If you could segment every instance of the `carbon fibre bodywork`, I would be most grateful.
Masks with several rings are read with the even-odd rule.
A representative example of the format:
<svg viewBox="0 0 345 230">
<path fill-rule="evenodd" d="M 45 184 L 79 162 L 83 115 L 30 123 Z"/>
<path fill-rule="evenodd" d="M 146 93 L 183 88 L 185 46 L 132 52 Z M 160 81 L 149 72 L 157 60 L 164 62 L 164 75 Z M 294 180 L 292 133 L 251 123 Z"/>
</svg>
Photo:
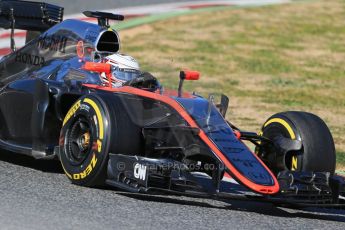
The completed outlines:
<svg viewBox="0 0 345 230">
<path fill-rule="evenodd" d="M 62 118 L 75 99 L 89 90 L 79 88 L 82 83 L 96 84 L 101 85 L 100 75 L 82 69 L 83 61 L 91 60 L 95 52 L 117 52 L 119 48 L 119 38 L 117 32 L 108 30 L 94 24 L 75 20 L 67 20 L 49 29 L 33 40 L 29 42 L 22 48 L 4 57 L 0 63 L 0 82 L 1 88 L 0 95 L 2 123 L 7 125 L 1 129 L 1 143 L 5 148 L 41 158 L 53 155 L 53 150 L 57 143 Z M 101 44 L 112 40 L 112 46 Z"/>
</svg>

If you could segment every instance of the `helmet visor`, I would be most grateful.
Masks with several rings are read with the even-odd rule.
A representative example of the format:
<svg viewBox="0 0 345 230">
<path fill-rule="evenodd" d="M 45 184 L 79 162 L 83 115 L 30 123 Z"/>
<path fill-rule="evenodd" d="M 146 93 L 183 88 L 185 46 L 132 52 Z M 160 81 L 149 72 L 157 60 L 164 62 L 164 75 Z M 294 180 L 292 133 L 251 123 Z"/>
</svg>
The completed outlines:
<svg viewBox="0 0 345 230">
<path fill-rule="evenodd" d="M 139 76 L 140 72 L 139 70 L 131 69 L 127 69 L 123 68 L 113 67 L 112 72 L 112 77 L 125 82 L 133 79 Z"/>
</svg>

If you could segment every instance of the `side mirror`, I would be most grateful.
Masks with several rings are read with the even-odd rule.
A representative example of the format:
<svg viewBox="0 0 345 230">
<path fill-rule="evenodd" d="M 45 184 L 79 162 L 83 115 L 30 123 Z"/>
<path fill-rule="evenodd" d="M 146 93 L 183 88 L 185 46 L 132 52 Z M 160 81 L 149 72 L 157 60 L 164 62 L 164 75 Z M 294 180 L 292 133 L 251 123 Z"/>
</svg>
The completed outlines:
<svg viewBox="0 0 345 230">
<path fill-rule="evenodd" d="M 111 65 L 107 63 L 100 63 L 90 62 L 86 62 L 82 69 L 94 72 L 103 73 L 105 73 L 107 75 L 111 73 Z"/>
<path fill-rule="evenodd" d="M 111 65 L 107 63 L 101 63 L 89 62 L 85 62 L 85 65 L 81 68 L 88 71 L 89 71 L 101 73 L 105 73 L 106 77 L 107 76 L 109 84 L 108 83 L 109 88 L 112 88 L 112 82 L 111 69 Z"/>
<path fill-rule="evenodd" d="M 180 71 L 180 79 L 187 80 L 199 80 L 200 76 L 200 73 L 198 71 L 194 71 L 186 70 L 184 71 Z"/>
<path fill-rule="evenodd" d="M 180 71 L 180 80 L 178 90 L 178 97 L 181 97 L 182 95 L 182 89 L 184 80 L 199 80 L 200 77 L 200 73 L 197 71 L 183 70 L 185 71 Z"/>
</svg>

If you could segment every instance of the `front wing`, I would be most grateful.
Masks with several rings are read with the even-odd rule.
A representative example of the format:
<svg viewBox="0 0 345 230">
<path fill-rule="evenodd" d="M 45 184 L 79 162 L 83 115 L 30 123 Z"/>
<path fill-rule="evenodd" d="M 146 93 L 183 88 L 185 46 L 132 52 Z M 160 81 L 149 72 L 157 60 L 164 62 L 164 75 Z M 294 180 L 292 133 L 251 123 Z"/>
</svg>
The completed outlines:
<svg viewBox="0 0 345 230">
<path fill-rule="evenodd" d="M 115 154 L 110 154 L 110 157 L 107 170 L 108 175 L 107 184 L 128 192 L 154 194 L 168 194 L 181 195 L 202 198 L 209 198 L 226 201 L 227 200 L 247 200 L 271 203 L 278 206 L 286 206 L 298 208 L 309 207 L 340 208 L 345 208 L 345 181 L 343 177 L 338 176 L 327 173 L 312 173 L 282 172 L 277 177 L 281 188 L 279 193 L 274 195 L 264 195 L 255 193 L 250 191 L 226 175 L 223 179 L 224 172 L 223 168 L 219 167 L 218 174 L 210 176 L 204 173 L 196 172 L 191 172 L 188 166 L 180 162 L 167 159 L 157 159 L 135 156 Z"/>
</svg>

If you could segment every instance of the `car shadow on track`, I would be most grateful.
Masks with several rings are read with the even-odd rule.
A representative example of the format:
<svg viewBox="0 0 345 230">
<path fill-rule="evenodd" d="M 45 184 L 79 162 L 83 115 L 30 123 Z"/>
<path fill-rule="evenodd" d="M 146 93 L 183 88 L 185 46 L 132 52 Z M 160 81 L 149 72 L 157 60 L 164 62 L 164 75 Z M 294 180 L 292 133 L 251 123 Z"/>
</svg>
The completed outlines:
<svg viewBox="0 0 345 230">
<path fill-rule="evenodd" d="M 64 173 L 60 163 L 58 160 L 38 160 L 31 157 L 7 151 L 2 150 L 0 154 L 0 161 L 6 162 L 17 165 L 37 170 L 44 172 L 53 173 L 57 173 L 62 174 Z"/>
<path fill-rule="evenodd" d="M 117 194 L 124 196 L 144 201 L 147 201 L 163 203 L 169 203 L 183 205 L 202 207 L 207 208 L 228 210 L 245 212 L 249 212 L 266 215 L 274 217 L 295 218 L 315 219 L 320 220 L 325 220 L 339 222 L 345 222 L 345 210 L 335 209 L 299 209 L 301 210 L 284 208 L 277 207 L 272 204 L 268 203 L 249 201 L 229 200 L 220 206 L 211 204 L 207 200 L 195 201 L 195 197 L 190 199 L 189 201 L 187 197 L 171 196 L 166 197 L 160 196 L 122 192 L 116 191 Z"/>
<path fill-rule="evenodd" d="M 301 210 L 283 209 L 268 203 L 257 202 L 249 201 L 229 200 L 221 205 L 215 205 L 208 199 L 203 199 L 189 198 L 182 196 L 170 196 L 139 194 L 125 192 L 106 186 L 95 188 L 97 189 L 108 190 L 114 192 L 118 195 L 140 200 L 163 203 L 169 203 L 181 205 L 194 206 L 215 209 L 229 210 L 256 213 L 275 217 L 294 218 L 300 218 L 324 220 L 340 222 L 345 222 L 345 210 L 329 209 L 315 209 Z M 60 163 L 56 160 L 36 160 L 31 157 L 5 151 L 1 151 L 0 160 L 1 161 L 21 166 L 26 167 L 44 172 L 62 174 L 64 173 Z"/>
</svg>

